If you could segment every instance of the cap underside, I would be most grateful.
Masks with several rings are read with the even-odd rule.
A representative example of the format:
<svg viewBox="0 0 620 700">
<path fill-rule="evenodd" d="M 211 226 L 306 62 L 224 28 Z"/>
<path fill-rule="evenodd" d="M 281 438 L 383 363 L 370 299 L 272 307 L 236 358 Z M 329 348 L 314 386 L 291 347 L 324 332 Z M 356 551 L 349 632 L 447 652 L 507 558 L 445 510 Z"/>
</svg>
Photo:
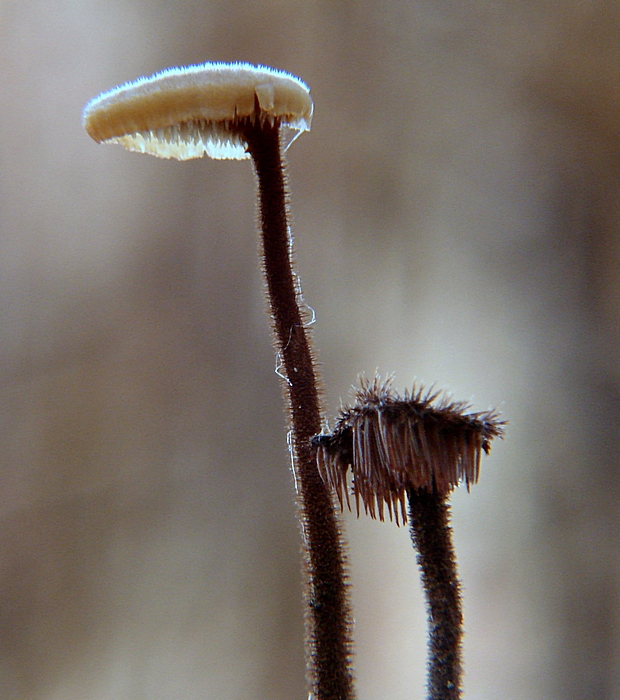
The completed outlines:
<svg viewBox="0 0 620 700">
<path fill-rule="evenodd" d="M 212 124 L 204 125 L 189 123 L 160 129 L 138 132 L 108 139 L 102 142 L 120 144 L 130 151 L 149 154 L 162 158 L 186 160 L 208 156 L 213 159 L 249 159 L 250 155 L 246 149 L 246 145 L 241 136 L 230 131 L 229 125 Z M 286 126 L 281 129 L 281 140 L 283 149 L 285 152 L 302 131 Z"/>
</svg>

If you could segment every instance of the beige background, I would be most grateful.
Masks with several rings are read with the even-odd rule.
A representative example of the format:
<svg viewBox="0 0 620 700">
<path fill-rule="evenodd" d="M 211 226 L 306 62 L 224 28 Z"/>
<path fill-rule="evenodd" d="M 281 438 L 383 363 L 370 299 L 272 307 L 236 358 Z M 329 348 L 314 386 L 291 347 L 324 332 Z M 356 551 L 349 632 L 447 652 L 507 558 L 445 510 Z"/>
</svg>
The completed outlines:
<svg viewBox="0 0 620 700">
<path fill-rule="evenodd" d="M 3 700 L 287 700 L 304 698 L 298 541 L 281 403 L 256 257 L 253 176 L 249 163 L 161 161 L 94 144 L 81 129 L 80 112 L 87 99 L 116 84 L 173 65 L 219 60 L 245 60 L 290 70 L 310 84 L 316 107 L 313 130 L 294 144 L 289 157 L 297 256 L 307 302 L 317 311 L 316 338 L 325 375 L 330 416 L 361 372 L 396 372 L 396 386 L 436 382 L 481 410 L 496 405 L 510 422 L 507 439 L 484 461 L 481 482 L 471 493 L 454 494 L 454 523 L 466 609 L 466 697 L 472 700 L 602 700 L 620 697 L 618 613 L 619 582 L 620 252 L 620 5 L 601 1 L 455 2 L 441 0 L 195 1 L 1 0 L 0 19 L 0 695 Z M 423 699 L 426 621 L 407 529 L 347 517 L 356 621 L 359 700 Z"/>
</svg>

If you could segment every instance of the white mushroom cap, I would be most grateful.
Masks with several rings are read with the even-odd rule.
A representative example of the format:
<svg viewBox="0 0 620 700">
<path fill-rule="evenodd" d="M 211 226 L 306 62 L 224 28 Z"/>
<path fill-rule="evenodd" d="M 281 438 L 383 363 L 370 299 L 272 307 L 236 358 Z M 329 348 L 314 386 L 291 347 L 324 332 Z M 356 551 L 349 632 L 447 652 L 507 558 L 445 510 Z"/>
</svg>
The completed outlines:
<svg viewBox="0 0 620 700">
<path fill-rule="evenodd" d="M 288 130 L 286 147 L 302 132 L 310 129 L 313 107 L 308 87 L 298 78 L 280 70 L 243 63 L 207 63 L 200 65 L 170 69 L 117 87 L 94 98 L 86 106 L 83 113 L 83 125 L 89 135 L 97 142 L 118 143 L 133 151 L 182 160 L 200 157 L 206 154 L 213 158 L 245 159 L 250 157 L 236 127 L 240 120 L 249 118 L 271 123 L 277 122 Z"/>
</svg>

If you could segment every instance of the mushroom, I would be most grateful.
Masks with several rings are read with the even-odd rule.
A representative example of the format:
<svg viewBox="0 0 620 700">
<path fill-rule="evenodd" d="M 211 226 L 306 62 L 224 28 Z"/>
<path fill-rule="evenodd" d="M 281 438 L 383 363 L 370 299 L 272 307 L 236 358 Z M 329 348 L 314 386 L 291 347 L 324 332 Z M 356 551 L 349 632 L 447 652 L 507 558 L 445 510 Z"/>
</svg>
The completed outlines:
<svg viewBox="0 0 620 700">
<path fill-rule="evenodd" d="M 411 535 L 426 594 L 429 622 L 428 700 L 458 700 L 461 696 L 462 655 L 461 646 L 463 624 L 460 592 L 447 497 L 454 487 L 463 481 L 468 488 L 478 480 L 481 452 L 489 453 L 492 438 L 503 436 L 504 424 L 493 410 L 480 413 L 468 413 L 469 407 L 465 402 L 455 402 L 440 393 L 416 388 L 402 397 L 392 390 L 390 378 L 384 382 L 377 376 L 373 381 L 362 379 L 361 388 L 356 391 L 354 405 L 342 407 L 334 431 L 315 436 L 312 441 L 317 449 L 317 464 L 324 478 L 335 489 L 342 509 L 345 503 L 350 507 L 347 479 L 349 468 L 353 476 L 352 488 L 358 515 L 361 499 L 366 513 L 383 520 L 386 506 L 390 519 L 410 521 Z"/>
<path fill-rule="evenodd" d="M 352 623 L 345 576 L 346 562 L 341 525 L 335 511 L 332 492 L 320 476 L 310 438 L 321 430 L 321 413 L 317 377 L 307 324 L 299 304 L 301 298 L 299 281 L 292 265 L 292 240 L 289 231 L 283 150 L 290 145 L 292 137 L 310 128 L 313 106 L 308 87 L 299 78 L 271 68 L 243 63 L 210 63 L 184 68 L 173 68 L 113 89 L 88 102 L 83 112 L 83 127 L 96 142 L 119 143 L 129 149 L 165 158 L 190 159 L 206 154 L 214 158 L 253 159 L 257 177 L 263 263 L 282 380 L 287 402 L 292 439 L 291 446 L 303 545 L 306 613 L 306 656 L 311 697 L 321 700 L 352 700 L 354 693 L 350 664 Z"/>
</svg>

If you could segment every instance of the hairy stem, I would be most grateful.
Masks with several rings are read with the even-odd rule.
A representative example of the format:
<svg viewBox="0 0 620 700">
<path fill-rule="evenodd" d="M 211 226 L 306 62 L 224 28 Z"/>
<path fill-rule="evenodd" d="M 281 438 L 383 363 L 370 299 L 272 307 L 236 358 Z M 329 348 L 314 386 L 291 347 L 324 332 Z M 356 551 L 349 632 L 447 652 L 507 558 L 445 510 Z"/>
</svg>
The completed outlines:
<svg viewBox="0 0 620 700">
<path fill-rule="evenodd" d="M 335 512 L 332 495 L 319 475 L 314 449 L 310 444 L 310 438 L 321 431 L 321 413 L 316 373 L 306 327 L 298 304 L 296 280 L 292 269 L 291 242 L 287 218 L 286 188 L 278 125 L 251 123 L 244 126 L 243 135 L 253 160 L 258 181 L 263 263 L 278 352 L 282 360 L 292 436 L 293 463 L 298 494 L 298 505 L 302 530 L 305 582 L 306 654 L 309 684 L 315 700 L 351 700 L 354 696 L 352 675 L 350 667 L 351 643 L 351 618 L 345 573 L 346 562 L 340 524 Z"/>
<path fill-rule="evenodd" d="M 417 551 L 417 559 L 422 575 L 423 586 L 426 594 L 429 624 L 428 700 L 459 700 L 461 696 L 461 676 L 462 670 L 461 647 L 463 618 L 461 608 L 460 586 L 457 576 L 457 569 L 449 522 L 449 508 L 445 496 L 425 489 L 408 489 L 408 495 L 412 542 Z"/>
</svg>

